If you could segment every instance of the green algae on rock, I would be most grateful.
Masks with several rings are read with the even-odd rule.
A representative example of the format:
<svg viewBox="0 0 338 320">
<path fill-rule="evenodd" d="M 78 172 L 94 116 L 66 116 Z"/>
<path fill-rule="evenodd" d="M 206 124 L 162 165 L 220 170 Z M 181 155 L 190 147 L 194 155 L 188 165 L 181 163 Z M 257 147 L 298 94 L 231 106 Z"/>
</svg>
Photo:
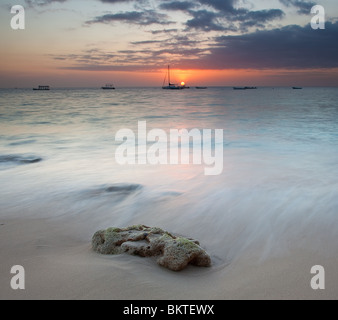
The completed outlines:
<svg viewBox="0 0 338 320">
<path fill-rule="evenodd" d="M 158 264 L 171 270 L 176 271 L 181 271 L 189 264 L 201 267 L 211 267 L 211 261 L 210 256 L 201 248 L 198 241 L 191 239 L 176 236 L 157 227 L 149 227 L 142 225 L 135 225 L 127 228 L 110 228 L 106 230 L 97 231 L 92 238 L 92 246 L 93 250 L 99 253 L 107 255 L 112 254 L 112 255 L 125 253 L 133 255 L 137 255 L 143 257 L 156 257 Z"/>
</svg>

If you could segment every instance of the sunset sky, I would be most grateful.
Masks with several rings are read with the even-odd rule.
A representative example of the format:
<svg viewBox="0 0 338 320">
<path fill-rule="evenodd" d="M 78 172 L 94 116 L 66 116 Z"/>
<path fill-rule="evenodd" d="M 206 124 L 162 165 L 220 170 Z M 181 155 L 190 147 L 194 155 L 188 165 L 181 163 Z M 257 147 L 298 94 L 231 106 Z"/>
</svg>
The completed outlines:
<svg viewBox="0 0 338 320">
<path fill-rule="evenodd" d="M 2 0 L 0 6 L 0 88 L 31 87 L 43 84 L 59 87 L 96 87 L 113 82 L 117 87 L 140 86 L 161 86 L 165 75 L 166 65 L 171 64 L 173 81 L 178 82 L 184 81 L 190 85 L 225 86 L 245 85 L 266 86 L 338 86 L 338 7 L 337 0 L 256 0 L 61 0 Z M 326 9 L 326 30 L 313 30 L 310 25 L 312 17 L 311 8 L 318 3 Z M 22 5 L 25 9 L 26 30 L 11 30 L 10 23 L 13 16 L 10 11 L 13 5 Z"/>
</svg>

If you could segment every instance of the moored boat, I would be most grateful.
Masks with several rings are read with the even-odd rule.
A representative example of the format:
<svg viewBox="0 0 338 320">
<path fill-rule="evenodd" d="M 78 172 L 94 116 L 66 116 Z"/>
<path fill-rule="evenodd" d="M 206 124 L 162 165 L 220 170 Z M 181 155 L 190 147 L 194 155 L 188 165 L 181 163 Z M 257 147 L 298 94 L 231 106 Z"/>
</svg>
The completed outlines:
<svg viewBox="0 0 338 320">
<path fill-rule="evenodd" d="M 115 90 L 115 88 L 113 84 L 106 84 L 105 86 L 101 87 L 101 89 L 106 90 Z"/>
<path fill-rule="evenodd" d="M 46 91 L 50 90 L 50 86 L 43 86 L 39 85 L 38 88 L 33 88 L 34 91 Z"/>
<path fill-rule="evenodd" d="M 257 87 L 233 87 L 234 90 L 250 90 L 257 89 Z"/>
</svg>

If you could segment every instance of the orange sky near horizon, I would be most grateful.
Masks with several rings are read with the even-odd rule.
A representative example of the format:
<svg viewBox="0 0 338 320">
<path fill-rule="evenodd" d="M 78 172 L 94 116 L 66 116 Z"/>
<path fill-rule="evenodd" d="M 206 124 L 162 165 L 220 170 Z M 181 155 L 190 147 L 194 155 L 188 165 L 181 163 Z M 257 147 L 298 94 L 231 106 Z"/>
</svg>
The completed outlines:
<svg viewBox="0 0 338 320">
<path fill-rule="evenodd" d="M 99 87 L 107 83 L 112 83 L 117 87 L 161 87 L 166 75 L 166 69 L 151 72 L 111 71 L 90 71 L 44 68 L 46 67 L 34 68 L 27 64 L 25 68 L 19 68 L 13 73 L 10 68 L 2 72 L 2 76 L 6 79 L 6 83 L 0 84 L 4 88 L 27 88 L 42 85 L 49 85 L 55 88 L 60 87 Z M 171 82 L 176 83 L 185 82 L 187 86 L 299 86 L 317 86 L 320 79 L 321 86 L 338 86 L 338 68 L 329 71 L 321 69 L 305 70 L 253 70 L 249 69 L 207 70 L 171 70 Z M 32 86 L 27 86 L 28 82 Z"/>
</svg>

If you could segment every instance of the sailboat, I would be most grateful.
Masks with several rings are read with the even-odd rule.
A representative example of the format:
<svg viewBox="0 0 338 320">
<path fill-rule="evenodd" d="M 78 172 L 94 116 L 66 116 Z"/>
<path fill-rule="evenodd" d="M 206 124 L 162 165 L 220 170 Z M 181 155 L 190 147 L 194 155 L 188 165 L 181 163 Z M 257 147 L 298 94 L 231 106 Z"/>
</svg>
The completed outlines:
<svg viewBox="0 0 338 320">
<path fill-rule="evenodd" d="M 38 88 L 33 88 L 34 91 L 49 91 L 50 90 L 50 86 L 46 86 L 46 85 L 43 86 L 39 85 Z"/>
<path fill-rule="evenodd" d="M 113 84 L 106 84 L 105 86 L 101 87 L 101 89 L 106 90 L 115 90 L 115 88 Z"/>
<path fill-rule="evenodd" d="M 170 67 L 168 64 L 168 84 L 166 87 L 165 83 L 166 79 L 165 77 L 163 84 L 162 89 L 173 90 L 179 90 L 185 89 L 189 88 L 184 85 L 180 85 L 172 84 L 170 80 Z"/>
</svg>

